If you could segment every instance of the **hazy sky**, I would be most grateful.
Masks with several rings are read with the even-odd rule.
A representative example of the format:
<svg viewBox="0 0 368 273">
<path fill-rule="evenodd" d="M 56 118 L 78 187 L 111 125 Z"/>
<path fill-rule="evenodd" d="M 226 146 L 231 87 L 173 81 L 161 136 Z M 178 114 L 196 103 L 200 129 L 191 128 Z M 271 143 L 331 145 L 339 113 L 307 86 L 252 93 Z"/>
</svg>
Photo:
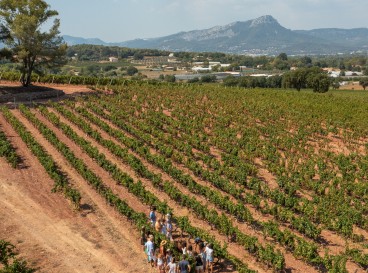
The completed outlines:
<svg viewBox="0 0 368 273">
<path fill-rule="evenodd" d="M 237 21 L 246 21 L 264 15 L 271 15 L 277 19 L 282 26 L 291 29 L 307 29 L 331 27 L 347 28 L 368 27 L 367 13 L 368 7 L 368 0 L 45 0 L 50 4 L 52 9 L 56 9 L 60 14 L 62 34 L 88 38 L 93 38 L 97 37 L 107 42 L 120 42 L 137 38 L 145 38 L 158 37 L 185 31 L 208 28 L 218 25 L 223 25 Z"/>
</svg>

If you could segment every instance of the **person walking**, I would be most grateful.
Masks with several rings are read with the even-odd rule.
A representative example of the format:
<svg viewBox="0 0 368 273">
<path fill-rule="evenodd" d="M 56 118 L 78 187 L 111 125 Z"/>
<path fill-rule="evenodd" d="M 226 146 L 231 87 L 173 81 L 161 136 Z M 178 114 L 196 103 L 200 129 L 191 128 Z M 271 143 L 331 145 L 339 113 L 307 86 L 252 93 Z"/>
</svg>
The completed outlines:
<svg viewBox="0 0 368 273">
<path fill-rule="evenodd" d="M 207 245 L 206 248 L 205 253 L 206 251 L 206 259 L 207 263 L 206 267 L 208 271 L 208 272 L 213 273 L 213 269 L 214 255 L 213 244 L 211 243 Z"/>
<path fill-rule="evenodd" d="M 167 234 L 167 228 L 166 221 L 163 219 L 161 222 L 161 234 L 163 234 L 166 238 Z"/>
<path fill-rule="evenodd" d="M 197 237 L 196 237 L 194 241 L 195 243 L 195 250 L 197 253 L 201 253 L 200 252 L 203 247 L 203 242 L 201 238 Z"/>
<path fill-rule="evenodd" d="M 166 265 L 170 263 L 172 261 L 173 257 L 172 253 L 170 249 L 167 249 L 166 254 L 166 255 L 165 259 Z"/>
<path fill-rule="evenodd" d="M 166 238 L 172 242 L 173 240 L 172 234 L 173 228 L 172 222 L 171 221 L 171 217 L 167 217 L 166 224 Z"/>
<path fill-rule="evenodd" d="M 152 206 L 149 214 L 149 219 L 152 226 L 153 227 L 155 227 L 156 221 L 156 207 L 154 206 Z"/>
<path fill-rule="evenodd" d="M 166 246 L 167 242 L 166 240 L 162 240 L 160 244 L 159 250 L 160 254 L 164 257 L 166 256 Z"/>
<path fill-rule="evenodd" d="M 147 256 L 148 262 L 152 265 L 150 266 L 154 267 L 155 260 L 154 253 L 153 235 L 150 235 L 148 238 L 147 242 L 145 244 L 145 251 Z"/>
<path fill-rule="evenodd" d="M 181 250 L 183 255 L 186 255 L 187 253 L 187 244 L 184 240 L 181 244 Z"/>
<path fill-rule="evenodd" d="M 206 262 L 207 264 L 206 256 L 205 247 L 204 243 L 201 243 L 200 252 L 199 256 L 200 255 L 201 256 L 203 263 L 203 271 L 206 271 Z"/>
<path fill-rule="evenodd" d="M 191 267 L 188 261 L 187 259 L 186 261 L 186 255 L 182 255 L 182 258 L 178 265 L 179 273 L 189 273 L 191 271 Z"/>
<path fill-rule="evenodd" d="M 195 269 L 196 273 L 203 273 L 204 271 L 202 256 L 199 254 L 195 252 L 194 254 L 195 258 Z"/>
<path fill-rule="evenodd" d="M 157 265 L 159 273 L 165 273 L 164 257 L 166 257 L 159 252 L 157 252 Z"/>
<path fill-rule="evenodd" d="M 159 220 L 157 220 L 154 227 L 155 227 L 156 232 L 160 233 L 162 228 L 162 222 L 160 218 Z"/>
<path fill-rule="evenodd" d="M 177 265 L 175 258 L 176 257 L 172 257 L 171 261 L 167 264 L 166 269 L 167 271 L 168 269 L 168 273 L 176 273 Z"/>
</svg>

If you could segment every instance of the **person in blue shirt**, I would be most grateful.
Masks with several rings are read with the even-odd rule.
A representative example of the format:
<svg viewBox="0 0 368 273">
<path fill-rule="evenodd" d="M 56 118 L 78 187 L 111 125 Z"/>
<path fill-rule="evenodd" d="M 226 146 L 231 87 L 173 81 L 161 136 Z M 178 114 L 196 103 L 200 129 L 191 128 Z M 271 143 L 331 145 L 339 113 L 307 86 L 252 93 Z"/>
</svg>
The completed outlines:
<svg viewBox="0 0 368 273">
<path fill-rule="evenodd" d="M 178 268 L 180 273 L 189 273 L 191 271 L 191 267 L 189 263 L 185 258 L 187 256 L 183 255 L 182 254 L 182 259 L 178 264 Z"/>
<path fill-rule="evenodd" d="M 151 210 L 149 214 L 149 219 L 151 223 L 152 227 L 155 227 L 156 221 L 156 216 L 155 211 L 156 213 L 156 208 L 157 207 L 153 206 L 152 205 Z"/>
</svg>

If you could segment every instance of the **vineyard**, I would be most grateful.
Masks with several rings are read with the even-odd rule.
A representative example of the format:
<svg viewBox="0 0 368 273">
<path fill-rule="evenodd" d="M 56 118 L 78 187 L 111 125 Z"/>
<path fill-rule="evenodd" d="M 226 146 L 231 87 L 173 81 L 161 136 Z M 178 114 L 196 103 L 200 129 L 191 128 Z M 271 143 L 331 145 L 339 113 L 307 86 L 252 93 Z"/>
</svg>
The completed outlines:
<svg viewBox="0 0 368 273">
<path fill-rule="evenodd" d="M 71 100 L 28 107 L 22 105 L 15 109 L 1 108 L 0 127 L 0 154 L 8 163 L 10 168 L 19 168 L 26 164 L 19 155 L 21 149 L 10 136 L 16 134 L 52 182 L 50 196 L 65 196 L 75 213 L 82 213 L 86 203 L 95 203 L 112 215 L 119 215 L 122 225 L 130 225 L 138 231 L 142 225 L 148 228 L 147 217 L 150 205 L 155 205 L 160 214 L 172 213 L 176 228 L 175 238 L 199 237 L 214 244 L 215 255 L 219 262 L 217 272 L 363 272 L 368 269 L 368 98 L 365 93 L 353 93 L 335 92 L 327 94 L 274 90 L 227 88 L 216 85 L 155 84 L 125 82 L 111 87 L 111 94 L 97 93 Z M 156 245 L 164 238 L 157 233 L 155 239 Z M 132 237 L 131 244 L 139 246 L 139 241 Z"/>
</svg>

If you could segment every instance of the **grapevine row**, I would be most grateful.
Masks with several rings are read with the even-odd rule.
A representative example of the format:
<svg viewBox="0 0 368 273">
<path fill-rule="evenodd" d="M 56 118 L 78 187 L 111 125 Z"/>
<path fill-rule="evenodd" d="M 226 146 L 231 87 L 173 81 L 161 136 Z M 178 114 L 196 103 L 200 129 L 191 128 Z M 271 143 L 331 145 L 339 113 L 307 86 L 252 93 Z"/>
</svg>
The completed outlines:
<svg viewBox="0 0 368 273">
<path fill-rule="evenodd" d="M 11 125 L 15 130 L 31 151 L 37 158 L 48 174 L 55 182 L 53 189 L 54 192 L 58 191 L 62 191 L 67 198 L 72 202 L 77 209 L 79 209 L 81 197 L 79 191 L 71 186 L 67 177 L 60 169 L 60 167 L 56 164 L 52 158 L 44 149 L 35 139 L 29 131 L 27 131 L 23 124 L 16 119 L 9 109 L 2 107 L 1 111 L 6 119 Z"/>
<path fill-rule="evenodd" d="M 96 190 L 106 198 L 108 202 L 113 204 L 117 201 L 119 205 L 123 202 L 117 196 L 113 194 L 111 190 L 103 184 L 100 178 L 90 171 L 83 161 L 77 158 L 66 145 L 59 141 L 55 134 L 41 122 L 25 107 L 21 107 L 20 109 L 27 119 L 29 119 L 43 134 L 64 156 L 88 182 L 93 185 Z M 128 188 L 129 191 L 141 199 L 144 203 L 157 206 L 158 211 L 162 213 L 170 212 L 171 210 L 166 203 L 161 201 L 151 193 L 145 189 L 141 182 L 134 183 L 133 179 L 116 168 L 116 165 L 112 164 L 106 160 L 104 156 L 82 139 L 80 139 L 84 144 L 81 148 L 86 148 L 86 152 L 108 171 L 113 177 L 117 181 L 122 185 Z M 250 272 L 247 266 L 228 254 L 226 250 L 226 246 L 222 247 L 213 237 L 204 231 L 197 228 L 192 227 L 186 217 L 174 217 L 182 230 L 196 236 L 200 236 L 205 239 L 214 243 L 217 253 L 220 258 L 226 258 L 231 260 L 240 267 L 239 272 Z M 138 219 L 140 219 L 138 226 L 142 225 L 143 221 L 147 222 L 144 214 L 138 214 Z M 70 134 L 76 137 L 75 133 L 70 129 L 66 135 Z M 130 215 L 129 219 L 134 219 L 135 214 L 130 211 Z M 115 206 L 119 211 L 127 209 L 124 204 L 124 209 L 120 209 L 120 206 Z M 58 125 L 63 126 L 60 123 Z"/>
</svg>

